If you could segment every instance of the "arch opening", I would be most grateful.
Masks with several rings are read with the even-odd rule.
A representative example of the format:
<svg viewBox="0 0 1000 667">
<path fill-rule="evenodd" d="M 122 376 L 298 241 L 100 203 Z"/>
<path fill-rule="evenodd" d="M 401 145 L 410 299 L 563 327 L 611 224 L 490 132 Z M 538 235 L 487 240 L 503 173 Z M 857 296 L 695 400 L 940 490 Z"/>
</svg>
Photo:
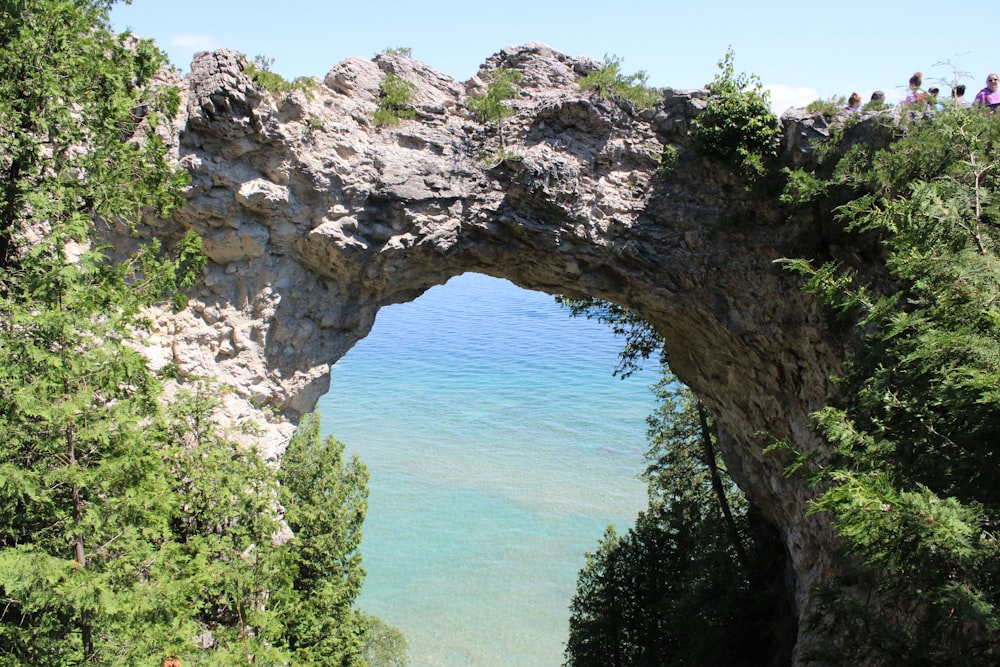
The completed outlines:
<svg viewBox="0 0 1000 667">
<path fill-rule="evenodd" d="M 407 637 L 415 664 L 560 664 L 568 626 L 568 609 L 585 552 L 594 550 L 607 524 L 626 530 L 646 503 L 645 485 L 637 476 L 644 469 L 645 419 L 656 403 L 649 387 L 659 376 L 652 367 L 624 381 L 612 376 L 621 342 L 602 324 L 572 317 L 548 295 L 521 289 L 507 281 L 469 273 L 455 278 L 411 302 L 383 309 L 370 334 L 332 368 L 330 391 L 318 402 L 325 429 L 368 463 L 371 474 L 370 508 L 362 551 L 368 573 L 359 606 L 401 629 Z"/>
</svg>

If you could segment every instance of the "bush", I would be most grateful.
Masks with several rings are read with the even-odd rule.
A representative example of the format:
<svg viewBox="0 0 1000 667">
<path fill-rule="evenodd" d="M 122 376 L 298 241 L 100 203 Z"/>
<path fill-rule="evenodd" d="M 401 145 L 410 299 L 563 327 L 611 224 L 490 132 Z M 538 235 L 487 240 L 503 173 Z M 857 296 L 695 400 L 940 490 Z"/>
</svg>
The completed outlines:
<svg viewBox="0 0 1000 667">
<path fill-rule="evenodd" d="M 300 91 L 310 98 L 314 82 L 309 77 L 298 77 L 290 82 L 271 70 L 274 60 L 262 55 L 256 55 L 252 61 L 248 61 L 244 54 L 243 59 L 243 71 L 259 88 L 279 96 L 283 99 L 290 97 L 295 91 Z"/>
<path fill-rule="evenodd" d="M 401 119 L 413 119 L 416 114 L 412 107 L 413 100 L 416 87 L 413 83 L 388 72 L 380 85 L 380 95 L 377 109 L 373 114 L 374 123 L 380 126 L 393 126 L 398 125 Z"/>
<path fill-rule="evenodd" d="M 847 229 L 880 239 L 886 258 L 883 277 L 875 278 L 831 262 L 816 266 L 807 260 L 787 261 L 787 267 L 807 277 L 806 287 L 842 317 L 855 323 L 863 342 L 836 382 L 837 392 L 813 419 L 833 452 L 813 474 L 822 485 L 812 510 L 829 515 L 853 566 L 846 583 L 833 582 L 823 591 L 821 612 L 830 643 L 819 657 L 825 664 L 929 664 L 995 665 L 1000 654 L 1000 474 L 994 462 L 1000 417 L 997 388 L 1000 384 L 1000 232 L 1000 203 L 992 195 L 1000 186 L 1000 124 L 986 114 L 962 110 L 937 115 L 932 123 L 911 124 L 897 141 L 863 159 L 849 150 L 828 181 L 809 174 L 797 177 L 801 191 L 838 188 L 846 200 L 835 212 Z"/>
<path fill-rule="evenodd" d="M 495 164 L 510 159 L 517 159 L 517 155 L 508 149 L 503 128 L 503 120 L 514 113 L 513 109 L 505 102 L 516 98 L 519 93 L 519 85 L 522 79 L 521 72 L 506 68 L 499 68 L 488 73 L 483 77 L 489 82 L 486 95 L 479 97 L 471 97 L 466 100 L 466 107 L 484 123 L 494 122 L 499 140 L 499 148 L 495 151 L 486 154 L 486 161 Z"/>
<path fill-rule="evenodd" d="M 811 102 L 807 105 L 806 110 L 811 113 L 819 113 L 825 116 L 833 116 L 840 112 L 846 105 L 846 98 L 843 96 L 830 96 L 829 98 L 823 99 L 818 99 Z"/>
<path fill-rule="evenodd" d="M 629 101 L 639 109 L 653 108 L 662 99 L 659 91 L 646 85 L 648 76 L 646 72 L 641 70 L 631 75 L 625 75 L 620 72 L 621 59 L 616 56 L 606 56 L 604 60 L 604 68 L 586 75 L 580 79 L 579 85 L 582 90 L 594 90 L 601 98 Z"/>
<path fill-rule="evenodd" d="M 660 163 L 658 169 L 658 174 L 661 179 L 666 179 L 673 174 L 676 169 L 679 162 L 679 151 L 677 147 L 668 143 L 660 154 Z"/>
<path fill-rule="evenodd" d="M 745 176 L 754 178 L 764 175 L 766 161 L 777 154 L 780 131 L 777 118 L 770 108 L 769 97 L 756 76 L 744 73 L 736 74 L 734 68 L 734 55 L 731 48 L 719 65 L 721 71 L 707 87 L 711 94 L 706 107 L 693 122 L 691 131 L 700 150 L 706 155 L 717 158 L 733 166 Z"/>
</svg>

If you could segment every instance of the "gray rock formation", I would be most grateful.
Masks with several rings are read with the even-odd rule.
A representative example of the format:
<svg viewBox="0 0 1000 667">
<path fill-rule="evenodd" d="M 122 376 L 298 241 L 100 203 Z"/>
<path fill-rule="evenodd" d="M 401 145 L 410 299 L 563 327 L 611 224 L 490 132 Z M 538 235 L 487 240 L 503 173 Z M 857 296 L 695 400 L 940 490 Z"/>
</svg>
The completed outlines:
<svg viewBox="0 0 1000 667">
<path fill-rule="evenodd" d="M 483 273 L 551 294 L 601 297 L 637 311 L 663 335 L 673 370 L 704 399 L 722 426 L 725 460 L 739 484 L 779 530 L 787 550 L 789 589 L 799 619 L 815 608 L 811 586 L 831 575 L 829 527 L 806 510 L 810 492 L 800 479 L 781 475 L 786 461 L 763 450 L 777 438 L 805 451 L 822 447 L 809 428 L 809 413 L 821 406 L 846 345 L 796 279 L 772 264 L 777 257 L 851 254 L 850 246 L 835 247 L 810 220 L 786 220 L 776 201 L 748 194 L 737 180 L 693 151 L 686 130 L 704 104 L 705 90 L 665 90 L 660 108 L 642 113 L 578 90 L 577 79 L 600 65 L 531 43 L 492 55 L 480 72 L 507 66 L 523 72 L 523 87 L 505 127 L 509 147 L 523 158 L 488 166 L 481 156 L 495 141 L 494 129 L 477 121 L 464 106 L 465 98 L 486 88 L 479 76 L 460 84 L 405 56 L 389 55 L 343 61 L 316 83 L 310 97 L 298 92 L 280 99 L 254 87 L 231 50 L 198 54 L 182 86 L 183 110 L 169 137 L 178 165 L 191 174 L 186 206 L 169 220 L 147 219 L 150 232 L 168 240 L 190 227 L 201 233 L 210 262 L 185 311 L 159 314 L 146 346 L 156 364 L 175 363 L 185 375 L 215 376 L 231 387 L 225 406 L 231 420 L 255 419 L 264 426 L 272 455 L 278 456 L 297 416 L 312 410 L 329 385 L 329 367 L 369 331 L 381 306 L 414 300 L 429 288 L 467 271 Z M 386 72 L 416 85 L 416 118 L 392 127 L 375 127 L 372 116 Z M 808 155 L 802 139 L 824 130 L 804 117 L 787 123 L 786 158 L 793 163 Z M 664 146 L 676 148 L 679 164 L 666 178 L 657 174 Z M 809 628 L 800 620 L 797 655 L 814 643 Z"/>
</svg>

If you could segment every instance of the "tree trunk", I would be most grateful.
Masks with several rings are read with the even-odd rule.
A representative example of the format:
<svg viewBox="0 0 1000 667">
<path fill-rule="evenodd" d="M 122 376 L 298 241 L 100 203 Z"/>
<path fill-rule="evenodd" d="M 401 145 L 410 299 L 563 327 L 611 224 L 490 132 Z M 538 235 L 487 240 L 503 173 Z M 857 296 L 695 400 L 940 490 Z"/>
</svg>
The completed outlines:
<svg viewBox="0 0 1000 667">
<path fill-rule="evenodd" d="M 723 514 L 729 536 L 735 550 L 741 566 L 746 570 L 748 563 L 747 556 L 730 508 L 716 462 L 715 448 L 712 439 L 711 431 L 708 422 L 708 413 L 699 399 L 697 406 L 702 436 L 702 440 L 705 462 L 709 469 L 712 486 Z"/>
</svg>

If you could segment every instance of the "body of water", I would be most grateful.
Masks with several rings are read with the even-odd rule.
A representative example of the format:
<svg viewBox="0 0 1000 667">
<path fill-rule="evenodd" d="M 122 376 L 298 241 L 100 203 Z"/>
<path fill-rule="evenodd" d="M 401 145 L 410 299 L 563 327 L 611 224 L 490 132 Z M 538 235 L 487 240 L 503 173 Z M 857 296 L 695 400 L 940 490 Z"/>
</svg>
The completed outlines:
<svg viewBox="0 0 1000 667">
<path fill-rule="evenodd" d="M 570 316 L 550 295 L 522 290 L 509 282 L 467 273 L 429 291 L 414 302 L 382 309 L 371 333 L 334 365 L 330 391 L 319 403 L 324 432 L 341 440 L 368 465 L 371 474 L 369 508 L 362 548 L 367 575 L 359 606 L 405 633 L 412 667 L 549 666 L 561 664 L 576 576 L 609 523 L 625 530 L 645 504 L 645 487 L 637 477 L 644 467 L 645 418 L 654 408 L 652 370 L 623 381 L 612 376 L 622 342 L 605 325 Z"/>
</svg>

